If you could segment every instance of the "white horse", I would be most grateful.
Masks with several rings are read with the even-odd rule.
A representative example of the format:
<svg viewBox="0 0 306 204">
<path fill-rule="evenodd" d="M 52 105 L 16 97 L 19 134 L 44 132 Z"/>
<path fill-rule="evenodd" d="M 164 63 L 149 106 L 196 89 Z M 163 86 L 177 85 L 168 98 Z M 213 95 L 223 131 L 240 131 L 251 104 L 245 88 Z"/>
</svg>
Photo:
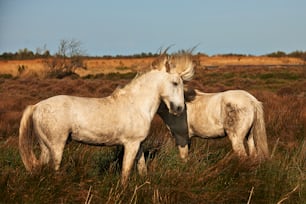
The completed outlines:
<svg viewBox="0 0 306 204">
<path fill-rule="evenodd" d="M 246 158 L 249 156 L 254 159 L 258 159 L 260 161 L 269 158 L 269 154 L 262 104 L 256 98 L 246 91 L 238 90 L 234 90 L 217 93 L 204 93 L 198 90 L 189 89 L 185 93 L 186 106 L 184 112 L 178 117 L 169 115 L 167 112 L 167 107 L 163 104 L 160 105 L 158 113 L 171 131 L 172 135 L 175 137 L 179 150 L 181 158 L 185 161 L 187 161 L 188 153 L 188 146 L 191 137 L 195 136 L 203 138 L 214 138 L 228 136 L 231 142 L 233 150 L 241 159 Z"/>
<path fill-rule="evenodd" d="M 124 154 L 122 170 L 121 183 L 125 186 L 141 142 L 147 137 L 150 127 L 151 122 L 158 108 L 161 101 L 165 103 L 171 114 L 178 115 L 183 111 L 184 107 L 183 82 L 180 76 L 176 73 L 172 74 L 163 71 L 153 70 L 136 77 L 130 84 L 121 89 L 118 89 L 111 95 L 105 98 L 90 98 L 62 95 L 51 97 L 36 104 L 28 106 L 25 110 L 21 120 L 19 132 L 19 147 L 22 160 L 25 166 L 28 171 L 33 171 L 38 167 L 52 160 L 55 170 L 59 169 L 62 158 L 64 148 L 69 135 L 74 140 L 89 144 L 110 145 L 123 145 L 125 150 Z M 39 161 L 36 157 L 33 151 L 34 139 L 38 140 L 41 150 Z"/>
</svg>

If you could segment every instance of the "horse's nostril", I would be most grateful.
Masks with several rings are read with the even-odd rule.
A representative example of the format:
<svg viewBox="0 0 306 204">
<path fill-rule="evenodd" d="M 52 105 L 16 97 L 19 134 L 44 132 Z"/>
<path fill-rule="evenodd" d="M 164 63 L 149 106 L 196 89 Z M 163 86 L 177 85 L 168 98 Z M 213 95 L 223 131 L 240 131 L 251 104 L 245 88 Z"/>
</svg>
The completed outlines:
<svg viewBox="0 0 306 204">
<path fill-rule="evenodd" d="M 182 106 L 178 106 L 177 108 L 177 112 L 181 112 L 182 110 Z"/>
<path fill-rule="evenodd" d="M 176 105 L 172 102 L 170 102 L 170 108 L 173 112 L 177 114 L 177 113 L 181 113 L 183 109 L 183 107 L 182 106 L 178 106 Z"/>
<path fill-rule="evenodd" d="M 174 110 L 174 108 L 175 106 L 173 102 L 170 102 L 170 109 L 173 110 Z"/>
</svg>

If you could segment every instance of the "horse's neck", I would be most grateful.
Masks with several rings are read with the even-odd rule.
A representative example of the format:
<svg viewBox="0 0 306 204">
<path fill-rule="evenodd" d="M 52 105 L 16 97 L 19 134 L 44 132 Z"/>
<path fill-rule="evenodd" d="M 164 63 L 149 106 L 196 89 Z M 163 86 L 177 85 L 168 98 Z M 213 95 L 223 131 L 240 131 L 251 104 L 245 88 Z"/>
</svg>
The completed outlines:
<svg viewBox="0 0 306 204">
<path fill-rule="evenodd" d="M 200 100 L 212 98 L 211 97 L 216 94 L 212 93 L 208 93 L 202 92 L 196 89 L 195 90 L 196 94 L 194 99 L 190 101 L 186 102 L 186 104 L 192 104 L 196 103 L 200 98 Z"/>
<path fill-rule="evenodd" d="M 138 78 L 130 84 L 118 91 L 119 92 L 114 94 L 118 95 L 114 97 L 119 103 L 121 102 L 126 103 L 128 109 L 129 108 L 134 108 L 140 110 L 139 114 L 149 114 L 150 118 L 154 118 L 153 117 L 157 110 L 160 103 L 160 95 L 159 88 L 158 84 L 160 79 L 149 78 L 145 76 L 140 76 L 140 78 Z M 129 107 L 130 103 L 131 104 L 133 105 Z"/>
<path fill-rule="evenodd" d="M 212 94 L 210 93 L 206 93 L 201 91 L 197 89 L 195 89 L 196 95 L 203 96 L 209 96 Z"/>
</svg>

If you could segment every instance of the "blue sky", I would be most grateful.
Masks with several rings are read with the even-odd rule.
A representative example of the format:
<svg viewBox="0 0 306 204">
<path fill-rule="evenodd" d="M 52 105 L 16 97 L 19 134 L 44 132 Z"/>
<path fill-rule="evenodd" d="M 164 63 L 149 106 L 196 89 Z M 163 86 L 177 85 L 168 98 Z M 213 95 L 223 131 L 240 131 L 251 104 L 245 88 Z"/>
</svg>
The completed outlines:
<svg viewBox="0 0 306 204">
<path fill-rule="evenodd" d="M 45 46 L 53 54 L 57 51 L 60 40 L 64 39 L 68 40 L 73 39 L 81 41 L 82 47 L 88 55 L 96 56 L 109 55 L 127 55 L 145 52 L 157 52 L 160 47 L 175 46 L 170 50 L 188 49 L 198 44 L 196 52 L 202 52 L 211 55 L 233 53 L 260 55 L 278 51 L 292 52 L 298 50 L 306 51 L 306 0 L 300 0 L 177 0 L 156 0 L 152 1 L 140 0 L 123 1 L 113 0 L 51 0 L 0 0 L 0 53 L 7 52 L 15 52 L 24 47 L 34 51 Z"/>
</svg>

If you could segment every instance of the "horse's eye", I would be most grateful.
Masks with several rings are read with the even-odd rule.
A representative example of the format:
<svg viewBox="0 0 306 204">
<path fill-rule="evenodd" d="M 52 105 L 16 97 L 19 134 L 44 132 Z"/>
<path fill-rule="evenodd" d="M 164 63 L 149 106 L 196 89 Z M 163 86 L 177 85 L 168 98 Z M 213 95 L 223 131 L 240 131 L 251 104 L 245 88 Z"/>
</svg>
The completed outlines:
<svg viewBox="0 0 306 204">
<path fill-rule="evenodd" d="M 178 86 L 178 83 L 176 82 L 172 82 L 174 86 Z"/>
</svg>

